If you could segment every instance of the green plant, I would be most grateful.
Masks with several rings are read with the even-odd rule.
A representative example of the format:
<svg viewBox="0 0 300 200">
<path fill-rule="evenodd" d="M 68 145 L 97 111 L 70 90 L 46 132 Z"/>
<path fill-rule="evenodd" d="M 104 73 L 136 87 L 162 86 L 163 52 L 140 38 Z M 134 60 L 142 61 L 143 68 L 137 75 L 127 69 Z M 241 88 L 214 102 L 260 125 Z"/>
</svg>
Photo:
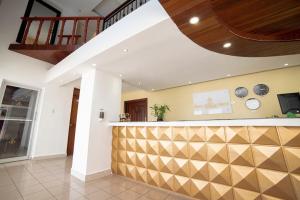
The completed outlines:
<svg viewBox="0 0 300 200">
<path fill-rule="evenodd" d="M 289 112 L 287 114 L 287 118 L 296 118 L 297 117 L 295 113 Z"/>
<path fill-rule="evenodd" d="M 163 121 L 166 113 L 166 112 L 171 110 L 169 108 L 166 104 L 162 105 L 159 105 L 155 104 L 151 107 L 150 107 L 152 110 L 152 115 L 156 117 L 157 119 L 157 121 Z"/>
</svg>

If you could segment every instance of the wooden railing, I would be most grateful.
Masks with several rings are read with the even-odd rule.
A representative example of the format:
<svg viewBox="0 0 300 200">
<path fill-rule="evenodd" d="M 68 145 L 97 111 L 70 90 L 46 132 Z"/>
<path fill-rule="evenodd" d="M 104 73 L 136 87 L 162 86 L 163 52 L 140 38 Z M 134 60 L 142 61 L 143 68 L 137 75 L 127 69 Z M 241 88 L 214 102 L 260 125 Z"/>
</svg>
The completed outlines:
<svg viewBox="0 0 300 200">
<path fill-rule="evenodd" d="M 124 17 L 132 12 L 146 3 L 151 0 L 129 0 L 125 2 L 112 12 L 104 18 L 103 29 L 104 30 L 112 25 Z"/>
<path fill-rule="evenodd" d="M 90 22 L 92 21 L 96 22 L 95 35 L 98 35 L 100 32 L 101 21 L 104 19 L 101 17 L 22 17 L 21 19 L 26 22 L 26 27 L 22 39 L 21 44 L 26 44 L 27 38 L 28 40 L 28 35 L 33 23 L 36 22 L 38 23 L 38 27 L 34 38 L 31 44 L 36 45 L 50 45 L 50 41 L 53 36 L 53 32 L 55 24 L 59 24 L 59 29 L 57 33 L 58 41 L 57 43 L 51 45 L 77 45 L 79 38 L 82 38 L 83 43 L 86 43 L 88 39 L 88 30 Z M 40 37 L 43 26 L 46 22 L 50 23 L 49 27 L 47 31 L 47 36 L 45 41 L 39 41 Z M 83 33 L 77 34 L 77 28 L 79 21 L 84 21 L 84 26 Z M 68 21 L 71 21 L 72 25 L 70 34 L 65 34 L 66 24 Z M 64 39 L 66 39 L 66 43 L 62 43 Z"/>
<path fill-rule="evenodd" d="M 128 0 L 104 18 L 102 17 L 24 17 L 20 18 L 26 23 L 26 25 L 23 36 L 20 44 L 44 45 L 77 45 L 80 38 L 82 43 L 86 43 L 89 38 L 88 37 L 89 24 L 92 21 L 96 22 L 96 27 L 93 35 L 99 35 L 100 31 L 104 30 L 112 25 L 127 15 L 146 3 L 151 0 Z M 47 31 L 47 36 L 45 41 L 40 41 L 41 30 L 45 31 L 42 26 L 46 23 L 49 23 L 49 27 Z M 31 34 L 31 38 L 28 38 L 28 35 L 31 29 L 33 23 L 38 23 L 34 37 Z M 78 34 L 77 26 L 80 21 L 84 22 L 84 27 L 81 33 Z M 72 27 L 68 27 L 70 33 L 66 34 L 65 27 L 68 22 L 72 22 Z M 29 39 L 31 40 L 29 43 Z"/>
</svg>

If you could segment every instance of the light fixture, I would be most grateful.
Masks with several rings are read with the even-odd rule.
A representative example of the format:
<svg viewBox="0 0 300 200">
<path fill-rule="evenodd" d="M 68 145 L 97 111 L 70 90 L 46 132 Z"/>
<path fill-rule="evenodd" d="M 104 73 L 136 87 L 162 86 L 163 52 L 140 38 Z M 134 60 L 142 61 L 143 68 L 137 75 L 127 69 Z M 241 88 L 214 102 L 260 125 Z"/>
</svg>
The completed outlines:
<svg viewBox="0 0 300 200">
<path fill-rule="evenodd" d="M 229 77 L 232 75 L 230 74 L 225 75 L 228 77 Z"/>
<path fill-rule="evenodd" d="M 155 91 L 155 89 L 150 89 L 153 91 Z"/>
<path fill-rule="evenodd" d="M 228 42 L 224 44 L 223 47 L 225 48 L 229 48 L 233 45 L 232 44 Z"/>
<path fill-rule="evenodd" d="M 190 82 L 189 80 L 188 84 L 192 84 L 191 80 Z"/>
<path fill-rule="evenodd" d="M 128 52 L 128 49 L 123 49 L 123 52 L 126 52 L 124 53 Z"/>
<path fill-rule="evenodd" d="M 121 74 L 118 75 L 121 77 L 123 77 L 123 75 Z"/>
<path fill-rule="evenodd" d="M 94 66 L 94 67 L 98 64 L 93 63 L 92 66 Z"/>
<path fill-rule="evenodd" d="M 284 65 L 284 66 L 288 66 L 290 64 L 287 63 L 285 64 Z"/>
<path fill-rule="evenodd" d="M 195 16 L 193 17 L 191 17 L 189 21 L 189 23 L 194 25 L 199 23 L 200 19 L 199 17 Z"/>
</svg>

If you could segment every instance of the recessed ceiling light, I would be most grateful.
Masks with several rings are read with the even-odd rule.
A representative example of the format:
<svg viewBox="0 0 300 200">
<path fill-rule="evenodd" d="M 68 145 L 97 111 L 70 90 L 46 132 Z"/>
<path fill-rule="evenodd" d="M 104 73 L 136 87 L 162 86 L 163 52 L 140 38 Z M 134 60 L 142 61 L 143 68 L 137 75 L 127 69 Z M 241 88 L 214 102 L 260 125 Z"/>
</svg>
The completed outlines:
<svg viewBox="0 0 300 200">
<path fill-rule="evenodd" d="M 284 66 L 288 66 L 290 64 L 287 63 L 285 64 L 284 65 Z"/>
<path fill-rule="evenodd" d="M 188 84 L 192 84 L 191 80 L 190 82 L 189 80 Z"/>
<path fill-rule="evenodd" d="M 123 77 L 123 75 L 121 74 L 118 75 L 121 77 Z"/>
<path fill-rule="evenodd" d="M 225 75 L 228 77 L 229 77 L 232 75 L 230 74 Z"/>
<path fill-rule="evenodd" d="M 229 48 L 233 45 L 232 44 L 228 42 L 224 44 L 223 47 L 225 48 Z"/>
<path fill-rule="evenodd" d="M 123 52 L 128 52 L 128 49 L 123 49 Z"/>
<path fill-rule="evenodd" d="M 93 63 L 92 66 L 96 66 L 98 64 Z"/>
<path fill-rule="evenodd" d="M 191 17 L 189 21 L 189 23 L 195 25 L 193 24 L 198 24 L 200 20 L 200 18 L 195 16 L 193 17 Z"/>
<path fill-rule="evenodd" d="M 153 91 L 155 91 L 155 89 L 150 89 Z"/>
</svg>

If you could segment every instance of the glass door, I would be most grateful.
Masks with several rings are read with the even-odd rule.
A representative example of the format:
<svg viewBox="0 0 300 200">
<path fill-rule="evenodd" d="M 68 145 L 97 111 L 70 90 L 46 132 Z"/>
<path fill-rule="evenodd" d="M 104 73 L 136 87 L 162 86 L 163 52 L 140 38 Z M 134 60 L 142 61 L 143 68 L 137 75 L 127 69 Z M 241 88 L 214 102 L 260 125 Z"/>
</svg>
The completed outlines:
<svg viewBox="0 0 300 200">
<path fill-rule="evenodd" d="M 1 88 L 0 93 L 0 158 L 0 162 L 6 162 L 20 160 L 28 158 L 29 149 L 30 145 L 30 138 L 33 126 L 37 101 L 38 94 L 38 90 L 31 89 L 20 86 L 6 82 L 5 81 Z"/>
</svg>

